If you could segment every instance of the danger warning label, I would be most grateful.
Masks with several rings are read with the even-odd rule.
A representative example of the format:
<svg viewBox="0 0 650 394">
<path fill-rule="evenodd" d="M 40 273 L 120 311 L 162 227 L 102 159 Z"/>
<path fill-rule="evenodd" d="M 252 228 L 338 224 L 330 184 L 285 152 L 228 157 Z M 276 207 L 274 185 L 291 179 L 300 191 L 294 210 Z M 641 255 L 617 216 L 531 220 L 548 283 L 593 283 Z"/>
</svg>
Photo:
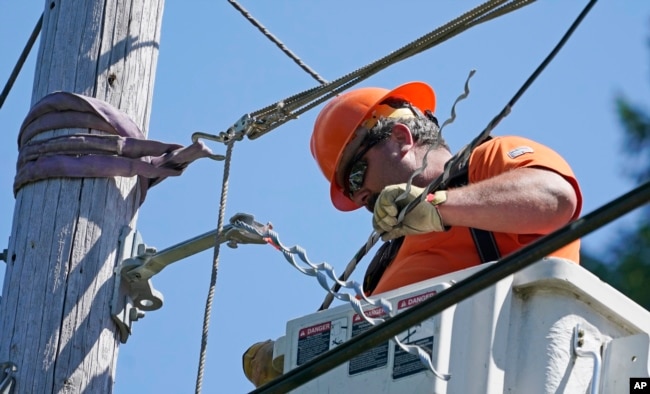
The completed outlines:
<svg viewBox="0 0 650 394">
<path fill-rule="evenodd" d="M 323 322 L 318 324 L 300 329 L 298 337 L 297 361 L 297 365 L 303 364 L 309 361 L 315 357 L 342 343 L 346 340 L 346 336 L 348 327 L 347 318 L 343 317 L 332 321 Z"/>
<path fill-rule="evenodd" d="M 398 338 L 402 344 L 416 346 L 421 348 L 431 355 L 433 351 L 434 331 L 434 324 L 433 319 L 428 319 L 398 335 Z M 427 370 L 427 366 L 425 366 L 417 355 L 411 354 L 394 344 L 394 359 L 392 376 L 394 380 Z M 418 304 L 438 293 L 435 291 L 428 292 L 406 298 L 398 302 L 398 312 Z"/>
<path fill-rule="evenodd" d="M 431 291 L 425 293 L 409 297 L 398 302 L 398 310 L 402 310 L 420 303 L 438 293 L 435 291 Z"/>
<path fill-rule="evenodd" d="M 348 375 L 353 375 L 370 370 L 386 366 L 388 362 L 388 342 L 385 343 L 369 350 L 349 360 Z M 358 314 L 354 314 L 352 328 L 352 337 L 354 337 L 369 329 L 372 325 L 366 321 L 363 317 Z M 383 308 L 379 307 L 366 311 L 365 312 L 366 316 L 373 318 L 380 318 L 386 314 Z"/>
</svg>

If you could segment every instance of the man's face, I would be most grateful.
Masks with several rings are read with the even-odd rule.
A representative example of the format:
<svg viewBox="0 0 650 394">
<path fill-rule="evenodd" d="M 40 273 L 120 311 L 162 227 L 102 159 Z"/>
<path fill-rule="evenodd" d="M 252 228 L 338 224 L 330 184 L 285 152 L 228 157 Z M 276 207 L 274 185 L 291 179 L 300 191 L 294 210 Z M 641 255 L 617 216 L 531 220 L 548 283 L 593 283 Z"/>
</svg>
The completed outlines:
<svg viewBox="0 0 650 394">
<path fill-rule="evenodd" d="M 378 143 L 365 151 L 364 147 L 360 148 L 355 156 L 348 165 L 350 169 L 349 174 L 343 181 L 348 183 L 345 187 L 351 199 L 357 204 L 365 207 L 372 212 L 378 195 L 386 186 L 407 181 L 412 171 L 405 157 L 404 151 L 395 139 L 390 136 L 388 138 Z"/>
<path fill-rule="evenodd" d="M 411 181 L 415 186 L 424 187 L 443 173 L 445 162 L 452 156 L 448 150 L 441 148 L 430 151 L 427 145 L 418 145 L 414 140 L 410 130 L 405 124 L 397 123 L 392 128 L 390 134 L 368 149 L 364 144 L 358 148 L 348 163 L 347 172 L 340 180 L 349 196 L 357 205 L 366 207 L 369 211 L 373 212 L 375 203 L 379 194 L 386 186 L 408 182 L 412 175 L 423 166 L 423 157 L 427 155 L 427 166 Z"/>
</svg>

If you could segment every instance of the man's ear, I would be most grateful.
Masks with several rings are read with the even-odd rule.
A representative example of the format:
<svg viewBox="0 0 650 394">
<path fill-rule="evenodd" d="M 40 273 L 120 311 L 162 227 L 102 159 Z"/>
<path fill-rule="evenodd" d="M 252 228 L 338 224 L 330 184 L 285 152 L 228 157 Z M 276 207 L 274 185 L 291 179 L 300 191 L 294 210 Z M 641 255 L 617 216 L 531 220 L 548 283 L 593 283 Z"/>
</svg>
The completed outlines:
<svg viewBox="0 0 650 394">
<path fill-rule="evenodd" d="M 394 125 L 391 134 L 391 138 L 398 143 L 402 150 L 407 150 L 411 148 L 414 144 L 414 140 L 409 128 L 405 125 L 399 123 Z"/>
</svg>

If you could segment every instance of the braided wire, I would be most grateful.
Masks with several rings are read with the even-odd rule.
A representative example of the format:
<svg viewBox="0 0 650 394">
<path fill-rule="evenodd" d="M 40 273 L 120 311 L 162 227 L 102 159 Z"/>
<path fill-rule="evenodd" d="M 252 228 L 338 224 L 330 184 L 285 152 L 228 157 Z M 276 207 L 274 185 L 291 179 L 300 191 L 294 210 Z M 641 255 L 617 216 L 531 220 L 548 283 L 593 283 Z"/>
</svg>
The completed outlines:
<svg viewBox="0 0 650 394">
<path fill-rule="evenodd" d="M 207 352 L 207 347 L 209 328 L 213 301 L 215 292 L 219 261 L 220 243 L 218 239 L 215 242 L 210 283 L 204 313 L 199 361 L 197 373 L 195 392 L 197 394 L 201 393 Z M 230 171 L 230 167 L 232 156 L 232 152 L 236 139 L 231 139 L 227 146 L 224 167 L 220 206 L 218 216 L 218 222 L 216 234 L 217 239 L 223 230 L 226 204 Z"/>
<path fill-rule="evenodd" d="M 268 38 L 299 66 L 316 80 L 322 84 L 326 84 L 327 80 L 323 79 L 319 74 L 312 69 L 290 50 L 265 27 L 258 21 L 244 8 L 235 0 L 227 0 L 236 9 L 263 34 Z"/>
<path fill-rule="evenodd" d="M 373 318 L 366 314 L 361 301 L 373 306 L 380 306 L 389 318 L 395 315 L 392 304 L 386 299 L 380 297 L 376 298 L 368 298 L 363 291 L 362 284 L 355 281 L 345 281 L 338 279 L 334 269 L 331 265 L 325 262 L 317 264 L 312 263 L 307 256 L 305 249 L 298 245 L 287 247 L 282 244 L 277 233 L 271 229 L 267 229 L 263 232 L 253 226 L 237 220 L 233 226 L 261 237 L 281 252 L 285 258 L 292 266 L 305 275 L 315 277 L 323 289 L 338 299 L 349 303 L 354 311 L 367 322 L 372 325 L 377 325 L 387 320 L 382 317 Z M 445 381 L 450 379 L 451 375 L 440 373 L 435 369 L 431 357 L 427 351 L 418 346 L 402 343 L 396 335 L 392 340 L 403 350 L 419 358 L 423 365 L 437 377 Z M 354 290 L 354 295 L 331 290 L 328 282 L 328 278 L 342 287 Z M 306 266 L 299 265 L 293 256 L 298 256 Z"/>
<path fill-rule="evenodd" d="M 419 38 L 397 50 L 378 60 L 343 76 L 329 83 L 327 87 L 335 88 L 337 92 L 346 89 L 354 83 L 353 79 L 363 75 L 370 71 L 376 72 L 397 60 L 402 60 L 421 51 L 419 47 L 429 40 L 436 37 L 446 31 L 451 30 L 453 26 L 461 25 L 476 14 L 481 15 L 490 4 L 495 4 L 503 2 L 505 0 L 492 0 L 479 6 L 429 33 Z M 310 100 L 320 95 L 320 91 L 325 89 L 325 87 L 316 87 L 306 91 L 282 100 L 285 105 L 304 100 Z M 254 113 L 263 113 L 267 110 L 272 111 L 275 105 L 273 105 Z"/>
<path fill-rule="evenodd" d="M 347 265 L 342 275 L 339 279 L 343 281 L 347 280 L 356 268 L 356 267 L 361 260 L 372 248 L 378 240 L 381 235 L 373 230 L 366 243 L 360 248 Z M 337 283 L 331 288 L 332 292 L 328 292 L 319 310 L 324 310 L 328 308 L 331 304 L 334 298 L 332 293 L 337 291 L 342 287 Z"/>
<path fill-rule="evenodd" d="M 368 65 L 326 84 L 305 91 L 287 98 L 279 102 L 256 111 L 250 114 L 256 119 L 252 132 L 248 133 L 249 139 L 255 139 L 288 121 L 317 106 L 352 86 L 366 79 L 381 70 L 397 62 L 405 59 L 432 47 L 476 25 L 513 11 L 530 3 L 535 0 L 513 0 L 512 4 L 502 5 L 508 0 L 491 0 L 467 12 L 459 17 L 380 59 Z"/>
<path fill-rule="evenodd" d="M 471 70 L 465 82 L 463 92 L 457 97 L 452 106 L 450 117 L 444 121 L 440 128 L 439 132 L 442 136 L 443 129 L 448 125 L 454 122 L 456 118 L 456 106 L 470 95 L 469 82 L 472 77 L 475 73 L 475 70 Z M 405 198 L 409 195 L 411 188 L 413 179 L 422 173 L 428 165 L 428 161 L 427 158 L 430 151 L 435 147 L 432 143 L 425 153 L 423 157 L 421 166 L 412 173 L 406 184 L 405 191 L 394 200 L 398 201 Z M 399 212 L 397 219 L 398 224 L 402 222 L 406 213 L 406 209 L 404 209 Z M 422 193 L 416 200 L 418 202 L 413 204 L 416 205 L 426 199 L 427 193 Z"/>
</svg>

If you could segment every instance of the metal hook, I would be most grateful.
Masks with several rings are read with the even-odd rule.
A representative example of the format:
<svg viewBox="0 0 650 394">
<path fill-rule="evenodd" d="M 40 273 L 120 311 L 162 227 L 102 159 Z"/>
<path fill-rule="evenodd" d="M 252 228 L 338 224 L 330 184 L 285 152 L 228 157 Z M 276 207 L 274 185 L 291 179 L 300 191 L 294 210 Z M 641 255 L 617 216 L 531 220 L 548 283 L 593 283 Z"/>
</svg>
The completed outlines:
<svg viewBox="0 0 650 394">
<path fill-rule="evenodd" d="M 196 132 L 192 134 L 192 142 L 194 143 L 201 142 L 198 140 L 202 138 L 221 142 L 224 142 L 219 139 L 219 137 L 209 134 L 201 132 Z M 218 161 L 222 161 L 226 159 L 224 155 L 210 153 L 206 157 L 210 158 L 210 159 Z"/>
<path fill-rule="evenodd" d="M 225 132 L 221 132 L 217 135 L 201 132 L 196 132 L 192 134 L 192 141 L 197 142 L 199 138 L 202 138 L 227 144 L 232 142 L 234 140 L 242 140 L 244 136 L 248 133 L 253 121 L 253 120 L 249 114 L 245 114 L 232 126 Z"/>
</svg>

